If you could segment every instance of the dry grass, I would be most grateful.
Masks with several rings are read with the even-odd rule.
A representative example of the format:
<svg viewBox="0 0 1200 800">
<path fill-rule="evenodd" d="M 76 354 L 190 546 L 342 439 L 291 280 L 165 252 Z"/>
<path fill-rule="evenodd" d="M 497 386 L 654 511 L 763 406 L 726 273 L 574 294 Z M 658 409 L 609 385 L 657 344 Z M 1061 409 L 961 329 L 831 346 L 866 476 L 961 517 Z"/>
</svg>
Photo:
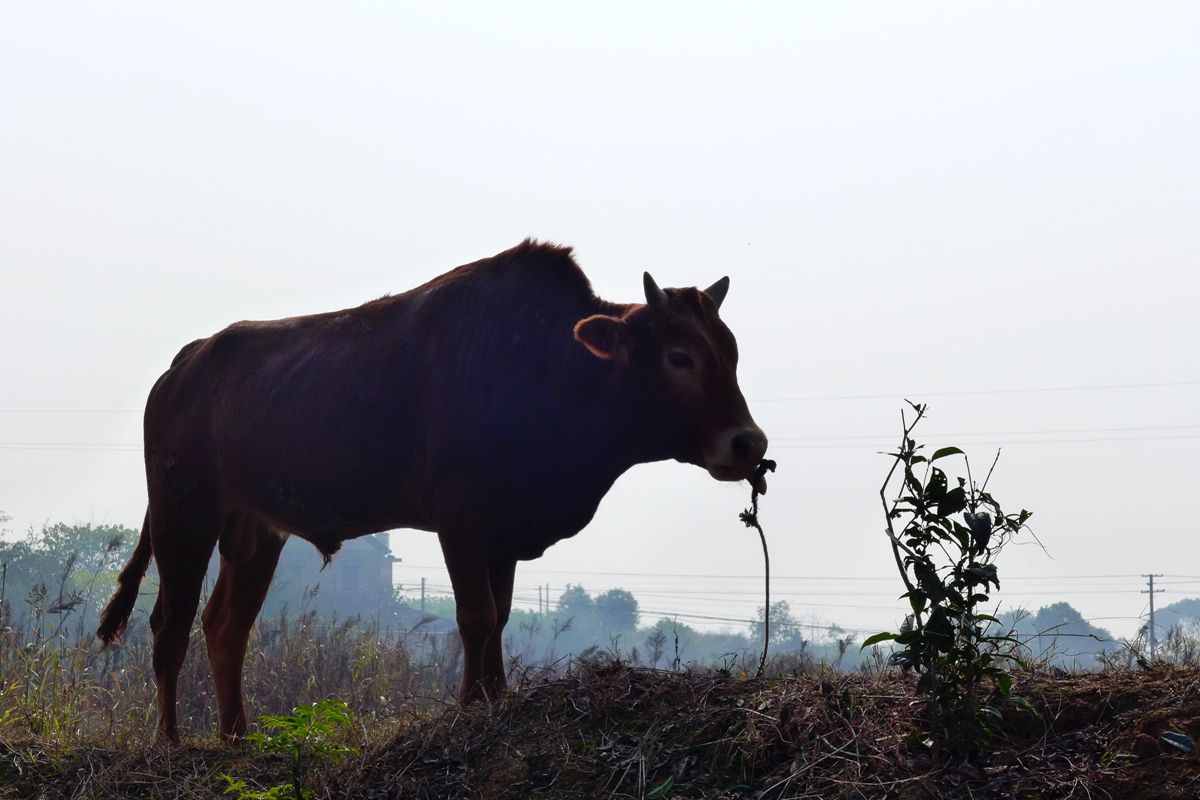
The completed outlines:
<svg viewBox="0 0 1200 800">
<path fill-rule="evenodd" d="M 439 708 L 458 684 L 458 653 L 456 637 L 427 636 L 418 631 L 403 635 L 387 634 L 360 620 L 331 623 L 308 613 L 290 619 L 273 617 L 256 625 L 244 676 L 249 713 L 254 715 L 287 713 L 296 706 L 329 697 L 343 698 L 357 711 L 364 726 L 382 725 L 422 708 Z M 80 638 L 62 632 L 0 627 L 0 742 L 34 739 L 70 746 L 113 739 L 149 746 L 154 723 L 154 696 L 150 644 L 144 629 L 132 631 L 126 644 L 102 650 L 90 633 Z M 202 633 L 196 625 L 180 677 L 179 719 L 183 731 L 208 733 L 216 726 L 216 702 Z"/>
<path fill-rule="evenodd" d="M 989 753 L 971 763 L 944 763 L 919 741 L 910 682 L 888 674 L 849 675 L 823 671 L 797 677 L 754 680 L 708 674 L 651 671 L 609 661 L 583 663 L 563 676 L 531 680 L 496 703 L 462 708 L 450 703 L 434 711 L 409 710 L 389 720 L 377 719 L 354 734 L 362 755 L 317 771 L 317 797 L 408 798 L 929 798 L 1194 798 L 1200 795 L 1200 759 L 1169 748 L 1159 737 L 1165 731 L 1183 732 L 1200 741 L 1200 670 L 1176 668 L 1062 676 L 1021 675 L 1016 690 L 1039 710 L 1040 718 L 1012 708 Z M 45 737 L 27 736 L 0 742 L 0 797 L 70 798 L 213 797 L 221 792 L 220 774 L 227 771 L 266 786 L 281 778 L 282 763 L 245 748 L 226 748 L 206 739 L 169 750 L 94 737 L 67 743 Z"/>
</svg>

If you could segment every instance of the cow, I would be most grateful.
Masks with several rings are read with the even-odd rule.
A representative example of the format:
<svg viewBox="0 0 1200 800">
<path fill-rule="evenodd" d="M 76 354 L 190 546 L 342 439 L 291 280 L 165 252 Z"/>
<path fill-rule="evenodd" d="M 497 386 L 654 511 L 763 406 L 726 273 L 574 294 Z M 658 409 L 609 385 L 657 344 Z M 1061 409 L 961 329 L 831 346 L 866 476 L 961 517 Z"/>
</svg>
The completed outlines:
<svg viewBox="0 0 1200 800">
<path fill-rule="evenodd" d="M 219 575 L 201 617 L 216 692 L 220 735 L 232 741 L 247 731 L 241 673 L 250 635 L 287 536 L 297 536 L 313 544 L 327 562 L 346 539 L 402 527 L 436 532 L 452 583 L 463 650 L 462 702 L 494 697 L 506 687 L 501 635 L 509 616 L 517 561 L 539 558 L 549 546 L 584 529 L 616 479 L 636 464 L 672 459 L 700 466 L 720 481 L 751 480 L 768 444 L 749 411 L 736 379 L 738 352 L 734 336 L 717 314 L 730 284 L 724 277 L 705 290 L 662 288 L 645 272 L 645 303 L 619 304 L 598 299 L 570 248 L 529 240 L 498 255 L 458 267 L 410 291 L 345 310 L 277 320 L 239 322 L 184 347 L 149 392 L 144 418 L 144 451 L 149 501 L 138 543 L 101 618 L 97 634 L 106 645 L 118 640 L 127 624 L 149 561 L 156 561 L 160 588 L 150 617 L 159 738 L 177 742 L 176 687 L 211 554 L 219 550 Z"/>
</svg>

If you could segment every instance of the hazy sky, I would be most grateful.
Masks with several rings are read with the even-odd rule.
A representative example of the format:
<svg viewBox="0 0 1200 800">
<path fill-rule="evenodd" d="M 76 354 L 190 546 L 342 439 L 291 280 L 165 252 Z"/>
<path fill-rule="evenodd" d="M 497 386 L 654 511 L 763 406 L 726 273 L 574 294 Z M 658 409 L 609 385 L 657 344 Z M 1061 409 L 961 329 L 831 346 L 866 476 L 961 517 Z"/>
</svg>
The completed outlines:
<svg viewBox="0 0 1200 800">
<path fill-rule="evenodd" d="M 149 387 L 182 345 L 238 319 L 279 317 L 354 305 L 536 236 L 571 244 L 601 296 L 637 302 L 644 268 L 666 285 L 705 285 L 727 273 L 733 284 L 722 313 L 740 340 L 742 386 L 780 464 L 762 508 L 781 595 L 804 617 L 875 630 L 894 621 L 898 589 L 876 496 L 904 396 L 930 402 L 929 442 L 964 446 L 981 466 L 1004 443 L 993 489 L 1006 506 L 1029 508 L 1048 555 L 1032 544 L 1002 556 L 1006 600 L 1033 606 L 1063 598 L 1119 634 L 1133 631 L 1147 596 L 1136 573 L 1180 574 L 1160 603 L 1200 593 L 1200 560 L 1191 499 L 1200 481 L 1200 327 L 1195 310 L 1200 287 L 1200 5 L 1181 3 L 538 4 L 288 4 L 8 3 L 0 13 L 0 500 L 14 533 L 47 520 L 140 524 L 145 502 L 139 412 Z M 754 612 L 757 578 L 762 564 L 757 539 L 736 520 L 749 490 L 717 483 L 696 468 L 672 463 L 635 468 L 615 486 L 589 529 L 518 570 L 518 597 L 534 597 L 536 584 L 630 587 L 648 609 L 743 619 Z M 446 584 L 434 536 L 408 532 L 392 537 L 403 578 Z"/>
</svg>

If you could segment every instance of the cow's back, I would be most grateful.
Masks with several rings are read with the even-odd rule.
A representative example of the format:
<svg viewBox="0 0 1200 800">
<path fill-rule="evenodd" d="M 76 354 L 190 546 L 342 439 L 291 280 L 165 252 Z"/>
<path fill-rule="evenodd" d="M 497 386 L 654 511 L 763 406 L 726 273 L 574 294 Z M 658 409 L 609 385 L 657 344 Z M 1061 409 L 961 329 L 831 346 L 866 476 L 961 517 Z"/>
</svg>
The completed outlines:
<svg viewBox="0 0 1200 800">
<path fill-rule="evenodd" d="M 264 322 L 241 322 L 187 347 L 152 391 L 146 418 L 147 457 L 165 463 L 183 463 L 217 485 L 224 502 L 254 509 L 279 527 L 320 537 L 340 538 L 392 527 L 437 528 L 437 491 L 450 487 L 493 504 L 514 501 L 560 458 L 563 444 L 579 427 L 591 386 L 604 379 L 606 366 L 584 356 L 570 334 L 575 321 L 602 306 L 567 250 L 528 243 L 494 257 L 460 267 L 408 292 L 343 311 Z"/>
</svg>

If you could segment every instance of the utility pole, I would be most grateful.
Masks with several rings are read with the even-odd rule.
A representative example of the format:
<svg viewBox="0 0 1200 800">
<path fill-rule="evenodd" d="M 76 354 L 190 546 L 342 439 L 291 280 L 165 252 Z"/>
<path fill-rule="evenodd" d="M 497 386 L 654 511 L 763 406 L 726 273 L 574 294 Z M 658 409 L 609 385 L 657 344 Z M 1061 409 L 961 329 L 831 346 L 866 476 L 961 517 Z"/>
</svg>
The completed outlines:
<svg viewBox="0 0 1200 800">
<path fill-rule="evenodd" d="M 539 584 L 538 589 L 538 615 L 542 614 L 543 608 L 543 594 L 542 585 Z"/>
<path fill-rule="evenodd" d="M 425 613 L 426 605 L 426 577 L 421 577 L 420 604 L 420 610 Z"/>
<path fill-rule="evenodd" d="M 1149 645 L 1151 658 L 1155 658 L 1157 642 L 1155 618 L 1154 595 L 1165 590 L 1154 588 L 1154 581 L 1155 577 L 1162 577 L 1162 574 L 1143 574 L 1148 580 L 1148 589 L 1141 592 L 1149 595 Z"/>
</svg>

